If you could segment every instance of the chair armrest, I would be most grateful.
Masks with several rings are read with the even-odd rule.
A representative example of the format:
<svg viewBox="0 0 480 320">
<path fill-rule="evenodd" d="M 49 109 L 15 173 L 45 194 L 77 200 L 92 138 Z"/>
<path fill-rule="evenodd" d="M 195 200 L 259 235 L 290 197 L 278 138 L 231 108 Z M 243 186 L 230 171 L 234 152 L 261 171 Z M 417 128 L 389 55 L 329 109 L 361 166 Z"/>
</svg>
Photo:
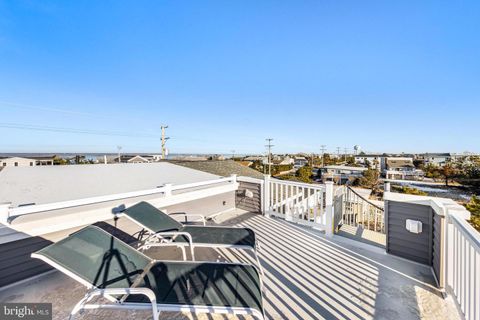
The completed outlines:
<svg viewBox="0 0 480 320">
<path fill-rule="evenodd" d="M 169 232 L 162 232 L 152 233 L 149 238 L 153 237 L 161 240 L 165 238 L 164 236 L 171 237 L 173 242 L 177 236 L 184 236 L 187 238 L 190 248 L 191 255 L 193 260 L 195 260 L 194 255 L 194 247 L 192 238 L 190 234 L 191 233 L 186 232 L 176 231 L 173 231 Z M 155 244 L 153 243 L 149 243 L 148 239 L 144 242 L 146 243 L 137 249 L 141 250 L 144 249 L 148 249 L 153 246 L 155 246 Z"/>
<path fill-rule="evenodd" d="M 168 215 L 183 215 L 185 218 L 185 222 L 188 222 L 188 217 L 195 217 L 200 218 L 200 221 L 204 224 L 202 225 L 206 226 L 206 219 L 203 215 L 199 214 L 190 214 L 182 212 L 178 212 L 176 213 L 172 213 Z"/>
</svg>

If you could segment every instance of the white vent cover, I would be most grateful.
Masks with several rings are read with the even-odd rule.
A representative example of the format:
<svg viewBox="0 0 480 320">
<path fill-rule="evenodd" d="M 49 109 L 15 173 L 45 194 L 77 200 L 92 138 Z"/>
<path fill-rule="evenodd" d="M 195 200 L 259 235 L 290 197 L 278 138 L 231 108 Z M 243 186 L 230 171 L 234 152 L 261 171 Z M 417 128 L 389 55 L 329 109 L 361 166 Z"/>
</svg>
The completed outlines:
<svg viewBox="0 0 480 320">
<path fill-rule="evenodd" d="M 422 225 L 421 221 L 408 219 L 406 221 L 406 229 L 410 232 L 417 234 L 421 233 L 422 231 Z"/>
<path fill-rule="evenodd" d="M 253 198 L 254 194 L 253 196 L 253 192 L 248 189 L 246 189 L 245 192 L 245 197 L 249 198 Z"/>
</svg>

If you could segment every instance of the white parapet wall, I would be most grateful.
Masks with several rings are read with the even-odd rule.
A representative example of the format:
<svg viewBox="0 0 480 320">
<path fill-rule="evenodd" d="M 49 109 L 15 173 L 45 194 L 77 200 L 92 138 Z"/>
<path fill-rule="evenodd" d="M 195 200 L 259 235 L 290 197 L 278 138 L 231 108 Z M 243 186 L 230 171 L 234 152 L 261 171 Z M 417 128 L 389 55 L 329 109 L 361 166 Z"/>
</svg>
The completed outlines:
<svg viewBox="0 0 480 320">
<path fill-rule="evenodd" d="M 180 204 L 208 198 L 223 194 L 232 193 L 238 189 L 238 185 L 235 174 L 231 177 L 180 185 L 165 185 L 159 188 L 119 194 L 46 204 L 12 208 L 7 204 L 0 204 L 0 237 L 0 244 L 33 236 L 41 235 L 69 229 L 111 219 L 114 212 L 130 206 L 142 201 L 146 201 L 159 208 L 164 208 Z"/>
</svg>

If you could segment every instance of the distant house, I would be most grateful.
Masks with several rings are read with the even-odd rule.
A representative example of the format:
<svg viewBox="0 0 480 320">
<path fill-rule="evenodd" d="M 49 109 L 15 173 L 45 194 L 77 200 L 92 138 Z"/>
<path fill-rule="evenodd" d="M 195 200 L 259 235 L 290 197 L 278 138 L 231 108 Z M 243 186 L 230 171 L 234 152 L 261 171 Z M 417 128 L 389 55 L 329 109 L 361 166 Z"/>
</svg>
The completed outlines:
<svg viewBox="0 0 480 320">
<path fill-rule="evenodd" d="M 265 159 L 265 157 L 263 156 L 249 156 L 242 159 L 245 161 L 264 161 Z"/>
<path fill-rule="evenodd" d="M 321 171 L 321 176 L 323 181 L 334 181 L 340 184 L 344 184 L 348 181 L 353 181 L 353 180 L 362 176 L 364 171 L 368 170 L 368 168 L 362 167 L 358 167 L 335 165 L 329 165 L 320 169 Z"/>
<path fill-rule="evenodd" d="M 425 165 L 443 166 L 452 160 L 455 157 L 450 153 L 424 153 L 426 154 L 419 155 L 419 159 L 422 159 Z"/>
<path fill-rule="evenodd" d="M 423 171 L 416 169 L 413 163 L 413 159 L 408 157 L 397 157 L 393 158 L 386 158 L 386 168 L 384 171 L 385 176 L 387 179 L 400 180 L 417 180 L 423 177 Z"/>
<path fill-rule="evenodd" d="M 382 154 L 362 154 L 364 155 L 359 155 L 355 156 L 355 163 L 358 164 L 362 165 L 367 166 L 372 169 L 376 169 L 377 170 L 382 171 L 385 169 L 386 165 L 385 161 L 387 156 Z"/>
<path fill-rule="evenodd" d="M 297 156 L 299 157 L 295 157 L 294 162 L 294 168 L 297 169 L 304 166 L 308 164 L 308 160 L 306 158 L 302 156 Z"/>
<path fill-rule="evenodd" d="M 50 157 L 31 157 L 27 158 L 23 157 L 6 157 L 0 158 L 0 166 L 5 167 L 12 167 L 10 166 L 19 167 L 34 166 L 53 165 L 53 162 L 54 156 Z"/>
<path fill-rule="evenodd" d="M 289 156 L 285 156 L 284 158 L 280 160 L 277 164 L 280 165 L 290 165 L 294 164 L 294 159 Z"/>
<path fill-rule="evenodd" d="M 153 156 L 141 155 L 121 155 L 120 158 L 120 162 L 118 157 L 117 156 L 114 160 L 115 163 L 121 162 L 122 163 L 150 163 L 155 161 Z"/>
</svg>

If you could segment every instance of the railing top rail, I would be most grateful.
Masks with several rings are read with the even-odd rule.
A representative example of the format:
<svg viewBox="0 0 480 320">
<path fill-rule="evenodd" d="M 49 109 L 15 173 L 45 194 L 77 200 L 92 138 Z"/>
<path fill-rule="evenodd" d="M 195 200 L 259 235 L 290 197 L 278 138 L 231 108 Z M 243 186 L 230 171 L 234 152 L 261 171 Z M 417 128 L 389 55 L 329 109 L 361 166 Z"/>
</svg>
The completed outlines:
<svg viewBox="0 0 480 320">
<path fill-rule="evenodd" d="M 34 213 L 74 207 L 85 205 L 96 204 L 111 201 L 136 197 L 164 193 L 169 190 L 174 191 L 182 190 L 199 187 L 221 184 L 236 181 L 235 177 L 227 177 L 218 179 L 185 184 L 177 185 L 166 185 L 156 188 L 144 190 L 123 193 L 101 196 L 92 197 L 81 199 L 64 201 L 45 204 L 32 205 L 21 207 L 9 208 L 9 217 L 19 216 Z"/>
<path fill-rule="evenodd" d="M 361 199 L 369 204 L 374 207 L 382 211 L 385 209 L 371 202 L 367 199 L 366 199 L 361 195 L 351 188 L 352 187 L 347 186 L 348 191 L 349 190 Z"/>
<path fill-rule="evenodd" d="M 463 235 L 464 235 L 475 245 L 477 250 L 480 250 L 480 233 L 473 228 L 466 220 L 461 217 L 459 217 L 454 214 L 449 214 L 448 216 L 450 217 L 452 222 L 461 230 Z"/>
<path fill-rule="evenodd" d="M 238 175 L 237 180 L 243 182 L 248 182 L 262 184 L 265 182 L 263 181 L 265 180 L 256 178 L 244 176 L 239 176 Z"/>
<path fill-rule="evenodd" d="M 320 184 L 311 184 L 307 183 L 297 182 L 282 180 L 273 180 L 273 179 L 269 181 L 272 183 L 281 184 L 295 186 L 308 188 L 321 190 L 325 190 L 325 186 Z"/>
</svg>

